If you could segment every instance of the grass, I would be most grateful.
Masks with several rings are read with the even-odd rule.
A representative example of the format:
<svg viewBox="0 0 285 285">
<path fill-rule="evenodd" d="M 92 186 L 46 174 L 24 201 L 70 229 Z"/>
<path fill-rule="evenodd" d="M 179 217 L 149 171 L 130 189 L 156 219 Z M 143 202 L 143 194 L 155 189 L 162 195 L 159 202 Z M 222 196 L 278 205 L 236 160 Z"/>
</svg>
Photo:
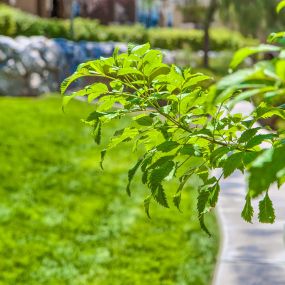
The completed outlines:
<svg viewBox="0 0 285 285">
<path fill-rule="evenodd" d="M 195 212 L 195 193 L 188 187 L 184 196 L 183 215 L 173 208 L 168 210 L 155 205 L 151 206 L 152 220 L 148 219 L 144 213 L 142 203 L 147 191 L 137 179 L 133 185 L 134 193 L 131 199 L 126 196 L 125 189 L 128 168 L 133 165 L 128 146 L 117 149 L 107 157 L 104 172 L 98 168 L 99 155 L 98 148 L 92 140 L 91 131 L 79 120 L 86 116 L 92 107 L 80 102 L 73 102 L 64 115 L 60 109 L 61 103 L 59 97 L 27 98 L 1 98 L 0 103 L 0 285 L 37 285 L 42 284 L 57 285 L 134 285 L 138 284 L 167 285 L 175 284 L 190 285 L 210 284 L 218 248 L 217 225 L 214 215 L 208 218 L 214 237 L 210 238 L 200 231 Z M 124 123 L 111 124 L 105 133 L 107 136 Z"/>
</svg>

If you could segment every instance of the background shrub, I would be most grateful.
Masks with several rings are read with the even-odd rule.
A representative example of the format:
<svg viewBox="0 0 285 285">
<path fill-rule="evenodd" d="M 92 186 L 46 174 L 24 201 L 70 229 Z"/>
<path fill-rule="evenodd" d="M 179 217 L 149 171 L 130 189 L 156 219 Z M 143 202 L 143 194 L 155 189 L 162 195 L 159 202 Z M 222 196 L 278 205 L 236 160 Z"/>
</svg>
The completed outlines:
<svg viewBox="0 0 285 285">
<path fill-rule="evenodd" d="M 79 18 L 75 19 L 74 26 L 74 33 L 73 38 L 70 32 L 70 24 L 69 20 L 55 19 L 45 19 L 32 15 L 26 13 L 14 8 L 4 5 L 0 5 L 0 34 L 12 37 L 22 35 L 27 36 L 42 35 L 51 38 L 62 38 L 71 39 L 77 41 L 81 40 L 92 41 L 100 41 L 133 42 L 139 44 L 150 42 L 153 47 L 172 50 L 188 47 L 195 51 L 203 49 L 203 31 L 195 29 L 163 28 L 155 28 L 147 30 L 142 25 L 124 26 L 118 26 L 114 25 L 106 26 L 99 25 L 98 21 L 94 20 Z M 211 31 L 211 48 L 216 51 L 237 49 L 246 45 L 255 44 L 256 40 L 244 38 L 240 33 L 231 31 L 225 28 L 213 28 Z"/>
</svg>

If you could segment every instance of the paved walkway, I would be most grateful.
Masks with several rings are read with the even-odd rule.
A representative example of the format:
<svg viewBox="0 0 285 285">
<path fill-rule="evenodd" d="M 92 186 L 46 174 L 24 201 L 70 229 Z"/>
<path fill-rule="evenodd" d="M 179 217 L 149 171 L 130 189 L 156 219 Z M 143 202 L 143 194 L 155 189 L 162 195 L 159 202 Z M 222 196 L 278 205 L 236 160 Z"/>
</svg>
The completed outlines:
<svg viewBox="0 0 285 285">
<path fill-rule="evenodd" d="M 270 191 L 270 196 L 275 206 L 277 218 L 275 224 L 271 225 L 258 223 L 256 216 L 253 224 L 249 224 L 243 221 L 240 214 L 244 204 L 244 199 L 246 186 L 244 180 L 244 176 L 239 173 L 235 173 L 232 178 L 222 182 L 221 188 L 222 192 L 219 202 L 218 213 L 221 223 L 223 239 L 221 252 L 214 282 L 215 285 L 285 285 L 285 251 L 284 236 L 285 214 L 285 189 L 280 191 L 274 188 Z M 258 213 L 258 201 L 254 201 L 255 215 Z"/>
<path fill-rule="evenodd" d="M 253 202 L 255 213 L 254 223 L 250 224 L 243 221 L 240 215 L 244 204 L 244 200 L 246 189 L 245 176 L 239 172 L 235 172 L 233 176 L 221 182 L 221 194 L 218 206 L 218 214 L 222 231 L 222 244 L 217 267 L 213 284 L 216 285 L 285 285 L 285 189 L 277 190 L 274 186 L 269 193 L 276 210 L 276 220 L 275 224 L 260 224 L 257 219 L 258 209 L 258 200 Z M 242 105 L 238 108 L 245 112 L 246 105 Z"/>
</svg>

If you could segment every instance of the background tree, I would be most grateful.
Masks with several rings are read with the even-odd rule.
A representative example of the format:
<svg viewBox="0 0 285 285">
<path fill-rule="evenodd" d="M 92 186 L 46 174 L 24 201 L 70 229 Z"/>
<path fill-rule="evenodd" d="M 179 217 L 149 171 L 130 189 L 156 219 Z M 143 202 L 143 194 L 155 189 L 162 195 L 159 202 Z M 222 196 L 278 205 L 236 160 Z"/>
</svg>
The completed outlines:
<svg viewBox="0 0 285 285">
<path fill-rule="evenodd" d="M 206 12 L 204 24 L 204 58 L 203 63 L 206 68 L 209 66 L 209 59 L 210 41 L 210 33 L 209 35 L 210 28 L 214 19 L 214 17 L 219 5 L 219 0 L 211 0 L 210 3 L 210 4 Z"/>
<path fill-rule="evenodd" d="M 268 33 L 273 30 L 281 30 L 285 23 L 285 20 L 281 17 L 276 17 L 276 5 L 281 1 L 277 0 L 254 0 L 250 1 L 246 0 L 210 0 L 209 4 L 206 8 L 204 24 L 204 66 L 208 68 L 209 62 L 209 58 L 208 54 L 210 49 L 211 49 L 209 32 L 217 14 L 222 22 L 235 28 L 240 31 L 244 35 L 258 38 L 262 41 L 265 41 Z M 195 4 L 194 0 L 193 4 Z"/>
</svg>

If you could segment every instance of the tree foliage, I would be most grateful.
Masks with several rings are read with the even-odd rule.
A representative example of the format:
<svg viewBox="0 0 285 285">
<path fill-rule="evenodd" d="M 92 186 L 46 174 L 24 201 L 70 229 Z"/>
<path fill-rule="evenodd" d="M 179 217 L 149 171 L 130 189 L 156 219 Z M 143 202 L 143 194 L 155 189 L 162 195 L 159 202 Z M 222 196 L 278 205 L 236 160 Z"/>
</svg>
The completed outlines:
<svg viewBox="0 0 285 285">
<path fill-rule="evenodd" d="M 139 46 L 129 45 L 128 52 L 120 54 L 116 50 L 112 57 L 91 61 L 80 65 L 75 73 L 63 82 L 61 91 L 64 95 L 71 82 L 86 76 L 101 79 L 103 83 L 94 83 L 80 90 L 64 96 L 64 106 L 74 97 L 87 96 L 89 102 L 94 102 L 94 110 L 85 121 L 94 127 L 95 142 L 100 143 L 104 125 L 113 120 L 118 120 L 128 115 L 132 116 L 132 122 L 126 127 L 115 132 L 102 154 L 102 162 L 109 149 L 127 141 L 133 143 L 133 150 L 141 154 L 128 175 L 127 193 L 131 196 L 131 181 L 140 169 L 142 176 L 142 183 L 147 185 L 150 191 L 144 202 L 146 213 L 150 216 L 150 204 L 152 199 L 165 208 L 173 204 L 179 209 L 184 187 L 188 181 L 195 181 L 198 186 L 198 197 L 197 206 L 201 227 L 209 234 L 203 217 L 217 205 L 220 189 L 220 179 L 228 177 L 236 170 L 249 173 L 249 190 L 246 196 L 246 202 L 241 216 L 250 223 L 254 214 L 250 199 L 264 195 L 259 205 L 259 222 L 274 222 L 274 210 L 270 199 L 269 186 L 277 180 L 280 186 L 284 181 L 285 159 L 285 146 L 283 142 L 283 132 L 263 135 L 255 124 L 259 119 L 275 115 L 285 118 L 285 113 L 282 108 L 274 107 L 263 101 L 249 116 L 231 113 L 231 108 L 237 101 L 250 98 L 257 90 L 265 93 L 278 91 L 279 85 L 272 85 L 253 81 L 243 83 L 244 76 L 257 68 L 256 74 L 261 75 L 260 70 L 262 63 L 250 70 L 242 70 L 221 81 L 216 88 L 207 89 L 204 81 L 212 81 L 209 77 L 201 73 L 195 73 L 190 69 L 181 69 L 174 65 L 163 64 L 163 56 L 160 51 L 151 49 L 149 44 Z M 254 50 L 245 50 L 237 54 L 232 64 L 236 65 L 245 57 L 256 52 L 263 51 L 263 46 Z M 169 180 L 177 180 L 177 191 L 171 197 L 165 186 Z M 266 141 L 273 147 L 264 150 L 261 145 Z M 280 48 L 268 46 L 265 51 L 273 49 L 282 52 Z M 221 170 L 220 175 L 213 175 L 213 170 Z M 270 76 L 267 71 L 262 76 Z M 246 90 L 239 94 L 238 90 Z"/>
<path fill-rule="evenodd" d="M 284 19 L 276 17 L 276 4 L 280 12 L 282 8 L 282 1 L 278 0 L 253 0 L 249 1 L 243 0 L 220 0 L 220 5 L 219 14 L 224 21 L 228 23 L 235 24 L 244 35 L 258 37 L 262 39 L 271 30 L 278 30 L 284 26 Z M 258 10 L 258 16 L 256 15 Z"/>
</svg>

